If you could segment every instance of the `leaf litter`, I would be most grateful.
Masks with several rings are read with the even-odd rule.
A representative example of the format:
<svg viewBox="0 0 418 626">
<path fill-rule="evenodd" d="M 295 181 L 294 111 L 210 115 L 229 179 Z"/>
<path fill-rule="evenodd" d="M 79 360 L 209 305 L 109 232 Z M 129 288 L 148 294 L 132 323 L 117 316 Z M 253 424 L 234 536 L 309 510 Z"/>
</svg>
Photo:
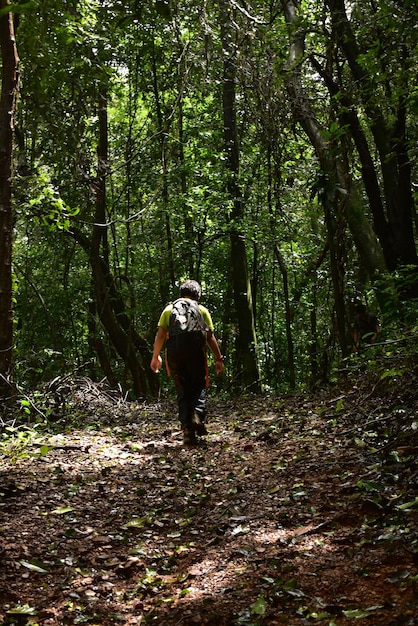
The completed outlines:
<svg viewBox="0 0 418 626">
<path fill-rule="evenodd" d="M 202 624 L 208 626 L 321 623 L 336 626 L 365 622 L 377 626 L 411 626 L 418 623 L 418 493 L 416 405 L 418 391 L 413 370 L 400 388 L 389 379 L 352 381 L 316 392 L 315 396 L 210 399 L 209 435 L 201 446 L 184 449 L 175 415 L 175 402 L 168 400 L 155 404 L 122 402 L 94 386 L 94 397 L 88 396 L 92 386 L 78 383 L 68 393 L 67 406 L 75 405 L 84 425 L 75 430 L 63 411 L 61 433 L 43 438 L 44 454 L 2 460 L 0 480 L 0 551 L 0 620 L 2 624 L 56 625 L 67 624 L 155 624 L 165 626 Z"/>
</svg>

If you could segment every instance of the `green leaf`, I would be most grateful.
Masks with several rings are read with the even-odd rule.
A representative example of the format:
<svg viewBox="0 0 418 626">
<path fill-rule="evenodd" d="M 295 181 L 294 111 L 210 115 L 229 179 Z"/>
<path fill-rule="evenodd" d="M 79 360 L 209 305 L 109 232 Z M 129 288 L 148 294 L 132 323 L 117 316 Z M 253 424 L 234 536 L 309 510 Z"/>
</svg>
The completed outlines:
<svg viewBox="0 0 418 626">
<path fill-rule="evenodd" d="M 412 508 L 418 507 L 418 496 L 415 500 L 407 502 L 401 505 L 397 506 L 398 510 L 409 510 Z"/>
<path fill-rule="evenodd" d="M 366 618 L 370 616 L 370 613 L 366 611 L 359 609 L 354 609 L 352 610 L 344 610 L 343 613 L 346 617 L 354 619 L 359 619 Z"/>
<path fill-rule="evenodd" d="M 251 614 L 254 615 L 264 615 L 267 607 L 265 599 L 262 595 L 256 601 L 253 606 L 251 610 Z"/>
<path fill-rule="evenodd" d="M 153 522 L 148 518 L 134 518 L 132 519 L 122 526 L 122 528 L 143 528 L 150 525 Z"/>
<path fill-rule="evenodd" d="M 336 407 L 336 411 L 338 412 L 342 411 L 344 407 L 344 403 L 343 399 L 339 399 L 337 402 Z"/>
<path fill-rule="evenodd" d="M 291 578 L 283 584 L 283 588 L 284 590 L 288 590 L 295 589 L 297 584 L 297 582 L 295 578 Z"/>
<path fill-rule="evenodd" d="M 55 449 L 54 448 L 53 446 L 43 445 L 41 445 L 39 453 L 41 457 L 43 457 L 51 450 Z"/>
<path fill-rule="evenodd" d="M 360 447 L 365 447 L 366 445 L 366 443 L 361 439 L 357 437 L 354 437 L 354 440 L 357 446 L 358 445 Z"/>
<path fill-rule="evenodd" d="M 76 510 L 72 507 L 66 506 L 68 507 L 60 507 L 51 511 L 51 513 L 61 515 L 61 514 L 65 514 L 69 512 Z"/>
<path fill-rule="evenodd" d="M 373 481 L 364 481 L 360 480 L 356 483 L 358 487 L 367 491 L 379 491 L 382 487 L 377 483 Z"/>
<path fill-rule="evenodd" d="M 10 615 L 28 615 L 35 616 L 37 613 L 36 609 L 31 607 L 27 604 L 23 605 L 18 605 L 8 610 L 7 609 L 7 614 Z"/>
<path fill-rule="evenodd" d="M 17 3 L 13 3 L 4 7 L 0 11 L 0 17 L 5 15 L 11 11 L 14 13 L 23 13 L 28 12 L 33 9 L 34 11 L 37 7 L 36 2 L 30 2 L 24 3 L 20 5 Z"/>
<path fill-rule="evenodd" d="M 187 588 L 183 589 L 180 593 L 180 597 L 184 597 L 185 596 L 191 592 L 191 589 L 190 588 Z"/>
</svg>

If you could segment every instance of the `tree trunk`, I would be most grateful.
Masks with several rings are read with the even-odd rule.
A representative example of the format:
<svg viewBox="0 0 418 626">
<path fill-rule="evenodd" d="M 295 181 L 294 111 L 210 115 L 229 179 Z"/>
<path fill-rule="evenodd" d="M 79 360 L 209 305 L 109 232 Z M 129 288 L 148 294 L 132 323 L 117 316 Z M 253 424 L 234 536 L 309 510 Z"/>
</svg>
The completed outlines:
<svg viewBox="0 0 418 626">
<path fill-rule="evenodd" d="M 411 163 L 407 152 L 406 129 L 406 111 L 405 100 L 408 92 L 407 83 L 410 72 L 406 62 L 408 53 L 404 45 L 399 60 L 403 74 L 404 82 L 399 98 L 396 120 L 392 123 L 387 122 L 376 98 L 376 92 L 367 69 L 360 62 L 362 51 L 357 42 L 356 37 L 346 13 L 344 0 L 328 0 L 334 29 L 338 43 L 347 60 L 366 114 L 366 120 L 372 135 L 379 159 L 385 210 L 387 222 L 384 229 L 389 229 L 390 235 L 381 237 L 381 226 L 382 214 L 373 212 L 376 228 L 385 256 L 389 271 L 403 265 L 418 265 L 413 229 L 413 215 L 414 207 L 411 183 Z M 363 174 L 367 173 L 372 181 L 378 181 L 378 175 L 372 163 L 368 160 L 368 169 L 364 170 L 365 162 L 359 149 L 360 158 L 362 158 Z M 381 196 L 379 186 L 374 183 L 374 195 L 368 194 L 371 204 L 377 202 Z"/>
<path fill-rule="evenodd" d="M 94 285 L 97 310 L 98 315 L 115 349 L 127 366 L 131 374 L 134 393 L 136 397 L 146 397 L 152 375 L 147 375 L 149 368 L 141 365 L 137 357 L 136 348 L 141 349 L 144 360 L 148 363 L 151 357 L 150 350 L 134 331 L 131 321 L 126 313 L 123 301 L 117 289 L 110 270 L 109 261 L 106 216 L 106 187 L 105 180 L 107 172 L 107 110 L 106 95 L 102 94 L 99 109 L 99 124 L 98 169 L 96 185 L 96 208 L 95 221 L 90 246 L 90 260 Z"/>
<path fill-rule="evenodd" d="M 240 383 L 247 389 L 256 393 L 262 392 L 256 352 L 256 336 L 246 249 L 244 236 L 242 230 L 242 221 L 244 217 L 244 208 L 241 190 L 239 184 L 239 152 L 236 122 L 235 65 L 237 61 L 234 47 L 231 42 L 231 24 L 228 4 L 226 0 L 219 0 L 222 45 L 224 53 L 223 72 L 223 109 L 224 143 L 227 160 L 228 177 L 227 188 L 232 208 L 230 216 L 230 233 L 232 277 L 235 307 L 238 326 L 236 345 L 237 350 L 236 361 Z"/>
<path fill-rule="evenodd" d="M 312 289 L 312 306 L 310 314 L 310 340 L 307 347 L 309 355 L 310 365 L 310 386 L 312 387 L 320 381 L 318 379 L 319 375 L 318 352 L 318 348 L 319 344 L 318 339 L 317 310 L 317 286 L 314 282 Z M 326 378 L 320 382 L 325 382 L 327 379 L 327 375 Z"/>
<path fill-rule="evenodd" d="M 299 122 L 310 140 L 315 150 L 321 166 L 321 180 L 318 186 L 319 194 L 323 207 L 328 237 L 328 244 L 337 324 L 338 338 L 343 356 L 348 354 L 347 335 L 345 328 L 344 283 L 342 274 L 344 266 L 341 255 L 343 251 L 341 246 L 344 220 L 342 206 L 337 194 L 337 190 L 340 186 L 344 186 L 344 180 L 340 180 L 338 173 L 338 168 L 333 148 L 325 137 L 320 126 L 315 117 L 308 97 L 303 87 L 300 75 L 300 65 L 304 52 L 304 30 L 296 28 L 297 22 L 296 3 L 292 0 L 283 0 L 283 8 L 286 21 L 290 27 L 290 44 L 286 85 L 290 98 L 291 105 L 295 119 Z"/>
<path fill-rule="evenodd" d="M 291 389 L 295 389 L 296 385 L 296 373 L 294 353 L 294 347 L 292 333 L 292 310 L 289 297 L 289 293 L 288 274 L 286 265 L 277 244 L 274 245 L 274 254 L 279 266 L 282 277 L 285 303 L 285 317 L 286 333 L 288 356 L 289 386 Z"/>
<path fill-rule="evenodd" d="M 350 189 L 349 195 L 347 199 L 346 212 L 347 219 L 355 245 L 370 278 L 373 281 L 387 273 L 387 267 L 381 246 L 372 227 L 372 225 L 365 215 L 363 200 L 359 187 L 356 183 L 352 183 Z"/>
<path fill-rule="evenodd" d="M 296 385 L 296 370 L 295 363 L 294 346 L 292 330 L 292 322 L 293 314 L 289 294 L 289 284 L 287 267 L 276 240 L 273 246 L 273 252 L 279 267 L 282 278 L 284 299 L 285 301 L 285 320 L 288 363 L 289 379 L 289 385 L 291 389 L 295 389 Z M 271 144 L 269 144 L 267 153 L 268 173 L 268 189 L 267 198 L 270 223 L 272 233 L 276 233 L 277 230 L 274 218 L 273 205 L 273 196 L 272 191 L 273 187 L 272 166 L 271 159 L 272 155 Z M 278 211 L 280 208 L 280 197 L 276 192 L 274 200 Z"/>
<path fill-rule="evenodd" d="M 176 275 L 173 257 L 173 244 L 170 220 L 169 201 L 168 176 L 167 140 L 168 138 L 169 130 L 164 122 L 164 118 L 158 82 L 158 76 L 156 60 L 156 52 L 153 40 L 152 65 L 152 71 L 153 89 L 155 101 L 155 108 L 158 124 L 161 154 L 162 182 L 162 199 L 163 207 L 161 213 L 161 232 L 165 231 L 167 248 L 161 256 L 163 265 L 162 271 L 161 288 L 162 301 L 167 302 L 169 298 L 170 284 L 172 288 L 175 286 Z"/>
<path fill-rule="evenodd" d="M 373 219 L 374 229 L 365 214 L 364 205 L 358 185 L 354 183 L 344 185 L 348 190 L 347 211 L 347 218 L 357 250 L 367 270 L 371 280 L 387 272 L 388 268 L 393 266 L 395 261 L 392 256 L 392 251 L 394 243 L 390 227 L 385 217 L 384 207 L 380 192 L 378 178 L 365 134 L 361 126 L 355 107 L 355 103 L 346 95 L 341 95 L 341 88 L 323 68 L 315 58 L 311 55 L 310 60 L 314 68 L 322 77 L 329 91 L 330 95 L 338 101 L 340 106 L 335 112 L 340 121 L 341 125 L 349 128 L 360 159 L 363 182 Z M 345 178 L 349 181 L 349 175 L 346 171 Z"/>
<path fill-rule="evenodd" d="M 325 181 L 324 188 L 322 192 L 322 203 L 324 210 L 326 227 L 327 227 L 331 274 L 333 289 L 335 316 L 336 314 L 336 326 L 338 339 L 343 357 L 347 357 L 350 351 L 347 339 L 346 324 L 345 297 L 345 236 L 344 232 L 345 228 L 345 219 L 343 206 L 344 200 L 339 202 L 336 191 L 335 184 L 336 176 L 331 175 L 331 177 Z"/>
<path fill-rule="evenodd" d="M 12 281 L 12 234 L 13 228 L 12 205 L 13 137 L 17 97 L 19 81 L 19 60 L 14 35 L 12 13 L 8 12 L 0 17 L 0 43 L 2 59 L 2 84 L 0 100 L 0 396 L 4 396 L 8 389 L 7 382 L 11 376 L 12 372 L 13 340 Z M 0 9 L 4 9 L 9 4 L 7 0 L 0 0 Z"/>
</svg>

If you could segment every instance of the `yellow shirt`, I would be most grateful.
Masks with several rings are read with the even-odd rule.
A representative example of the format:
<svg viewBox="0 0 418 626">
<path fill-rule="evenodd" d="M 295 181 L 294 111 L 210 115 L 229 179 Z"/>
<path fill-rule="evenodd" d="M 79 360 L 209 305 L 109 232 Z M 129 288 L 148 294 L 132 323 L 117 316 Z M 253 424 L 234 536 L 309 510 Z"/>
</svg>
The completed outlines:
<svg viewBox="0 0 418 626">
<path fill-rule="evenodd" d="M 158 325 L 168 330 L 169 326 L 169 322 L 170 314 L 173 306 L 172 302 L 164 309 L 161 315 L 159 320 Z M 208 309 L 199 303 L 198 306 L 203 316 L 205 323 L 210 331 L 214 332 L 214 327 L 212 319 Z"/>
</svg>

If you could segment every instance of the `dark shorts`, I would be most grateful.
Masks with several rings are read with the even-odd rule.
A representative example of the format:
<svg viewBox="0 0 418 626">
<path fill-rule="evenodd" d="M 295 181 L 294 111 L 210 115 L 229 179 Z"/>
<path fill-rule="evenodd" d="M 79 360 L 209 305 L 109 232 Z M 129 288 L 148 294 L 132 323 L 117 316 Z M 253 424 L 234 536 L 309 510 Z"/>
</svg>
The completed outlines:
<svg viewBox="0 0 418 626">
<path fill-rule="evenodd" d="M 205 417 L 206 391 L 206 357 L 205 352 L 202 348 L 188 353 L 181 354 L 173 352 L 167 346 L 167 358 L 170 372 L 176 387 L 179 412 L 179 417 L 182 427 L 186 428 L 191 426 L 193 415 L 196 409 L 202 422 Z"/>
</svg>

